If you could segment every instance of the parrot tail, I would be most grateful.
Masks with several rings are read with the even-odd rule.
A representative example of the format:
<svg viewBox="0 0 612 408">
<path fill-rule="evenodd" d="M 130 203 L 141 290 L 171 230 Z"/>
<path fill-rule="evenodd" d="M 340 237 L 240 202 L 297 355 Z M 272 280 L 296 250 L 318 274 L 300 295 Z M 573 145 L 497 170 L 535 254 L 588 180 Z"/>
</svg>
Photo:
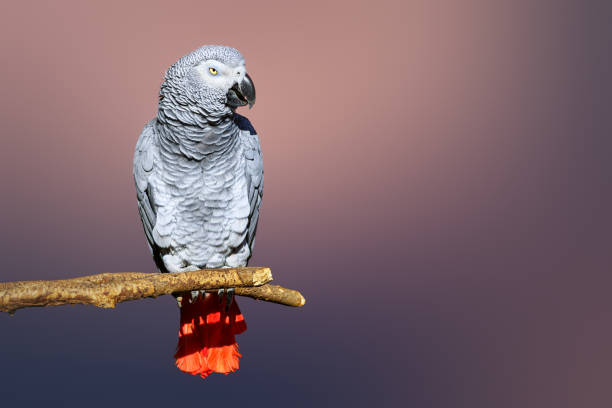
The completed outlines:
<svg viewBox="0 0 612 408">
<path fill-rule="evenodd" d="M 183 371 L 204 378 L 213 372 L 228 374 L 235 371 L 239 368 L 239 359 L 242 355 L 238 352 L 238 347 L 234 336 L 246 331 L 246 324 L 237 304 L 235 297 L 228 310 L 226 307 L 227 297 L 209 293 L 199 298 L 191 304 L 191 293 L 186 293 L 182 296 L 179 336 L 176 355 L 174 355 L 177 367 Z"/>
</svg>

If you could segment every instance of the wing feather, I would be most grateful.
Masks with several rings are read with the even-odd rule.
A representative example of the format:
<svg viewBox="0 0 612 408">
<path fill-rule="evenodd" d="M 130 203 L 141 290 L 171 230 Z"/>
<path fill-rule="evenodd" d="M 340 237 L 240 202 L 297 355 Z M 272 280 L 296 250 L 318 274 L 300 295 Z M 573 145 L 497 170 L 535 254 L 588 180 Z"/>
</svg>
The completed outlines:
<svg viewBox="0 0 612 408">
<path fill-rule="evenodd" d="M 153 232 L 157 221 L 157 216 L 152 201 L 150 183 L 150 177 L 152 176 L 155 166 L 155 160 L 158 148 L 153 121 L 151 121 L 144 128 L 139 138 L 136 146 L 133 166 L 134 178 L 137 190 L 138 209 L 150 250 L 156 255 L 159 248 L 155 241 Z"/>
<path fill-rule="evenodd" d="M 246 160 L 246 173 L 249 203 L 250 207 L 247 238 L 246 237 L 249 248 L 252 252 L 256 230 L 259 218 L 259 210 L 263 196 L 263 184 L 264 176 L 263 161 L 259 138 L 249 120 L 241 115 L 235 114 L 235 122 L 241 130 L 241 135 L 244 153 Z"/>
</svg>

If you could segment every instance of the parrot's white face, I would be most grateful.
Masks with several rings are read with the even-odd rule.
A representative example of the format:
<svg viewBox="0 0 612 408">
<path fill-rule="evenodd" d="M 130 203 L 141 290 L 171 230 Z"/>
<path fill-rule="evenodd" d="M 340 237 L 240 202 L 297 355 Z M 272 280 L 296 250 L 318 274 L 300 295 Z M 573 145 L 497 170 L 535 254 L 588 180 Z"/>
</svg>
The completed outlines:
<svg viewBox="0 0 612 408">
<path fill-rule="evenodd" d="M 246 71 L 244 59 L 236 49 L 222 46 L 203 46 L 180 59 L 168 69 L 165 79 L 160 91 L 160 109 L 174 109 L 173 103 L 179 95 L 185 98 L 182 102 L 188 101 L 204 109 L 206 113 L 216 117 L 220 114 L 227 114 L 239 107 L 248 105 L 250 108 L 255 102 L 255 88 L 252 80 Z M 165 95 L 171 96 L 168 100 L 164 100 Z"/>
<path fill-rule="evenodd" d="M 221 62 L 211 59 L 199 63 L 196 67 L 196 69 L 206 85 L 212 88 L 216 88 L 226 92 L 233 86 L 242 82 L 247 72 L 243 63 L 235 67 L 230 67 Z"/>
<path fill-rule="evenodd" d="M 215 59 L 207 59 L 195 65 L 195 70 L 203 83 L 205 87 L 212 89 L 221 91 L 227 98 L 227 104 L 234 109 L 239 106 L 247 105 L 252 106 L 255 101 L 255 90 L 251 79 L 248 75 L 243 61 L 238 62 L 234 65 L 229 65 Z"/>
</svg>

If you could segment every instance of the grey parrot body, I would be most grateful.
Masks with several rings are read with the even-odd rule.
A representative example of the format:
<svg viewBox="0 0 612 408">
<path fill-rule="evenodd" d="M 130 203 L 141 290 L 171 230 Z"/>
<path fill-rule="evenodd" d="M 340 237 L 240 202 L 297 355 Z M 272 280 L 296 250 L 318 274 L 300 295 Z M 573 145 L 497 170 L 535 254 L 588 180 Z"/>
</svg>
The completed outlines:
<svg viewBox="0 0 612 408">
<path fill-rule="evenodd" d="M 235 108 L 251 102 L 232 90 L 250 80 L 244 69 L 244 61 L 238 51 L 228 47 L 205 46 L 182 58 L 168 70 L 160 92 L 158 116 L 146 125 L 137 143 L 134 161 L 134 176 L 137 189 L 138 208 L 148 242 L 157 265 L 162 272 L 180 272 L 208 268 L 245 266 L 251 256 L 263 192 L 263 166 L 259 138 L 246 118 L 235 113 Z"/>
</svg>

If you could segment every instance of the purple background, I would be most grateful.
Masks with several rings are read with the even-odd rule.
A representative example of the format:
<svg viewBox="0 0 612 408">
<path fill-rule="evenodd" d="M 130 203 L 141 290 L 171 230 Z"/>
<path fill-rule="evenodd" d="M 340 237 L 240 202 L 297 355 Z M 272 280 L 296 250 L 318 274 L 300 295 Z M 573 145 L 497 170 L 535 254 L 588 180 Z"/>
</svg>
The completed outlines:
<svg viewBox="0 0 612 408">
<path fill-rule="evenodd" d="M 308 301 L 304 308 L 294 309 L 239 299 L 250 329 L 238 339 L 244 356 L 238 373 L 203 380 L 180 373 L 172 364 L 178 325 L 178 311 L 170 297 L 122 304 L 112 311 L 83 306 L 20 310 L 15 316 L 0 315 L 0 401 L 2 406 L 110 406 L 230 405 L 271 406 L 558 407 L 609 407 L 612 360 L 610 249 L 612 186 L 610 91 L 612 20 L 609 2 L 416 0 L 402 2 L 310 1 L 304 6 L 283 2 L 79 2 L 3 2 L 0 6 L 0 102 L 1 280 L 52 279 L 103 272 L 154 271 L 137 213 L 131 166 L 134 145 L 145 123 L 155 114 L 158 89 L 165 69 L 179 57 L 205 43 L 221 43 L 241 49 L 258 90 L 257 106 L 246 113 L 261 136 L 266 170 L 266 188 L 253 265 L 270 265 L 278 283 L 302 290 Z"/>
</svg>

